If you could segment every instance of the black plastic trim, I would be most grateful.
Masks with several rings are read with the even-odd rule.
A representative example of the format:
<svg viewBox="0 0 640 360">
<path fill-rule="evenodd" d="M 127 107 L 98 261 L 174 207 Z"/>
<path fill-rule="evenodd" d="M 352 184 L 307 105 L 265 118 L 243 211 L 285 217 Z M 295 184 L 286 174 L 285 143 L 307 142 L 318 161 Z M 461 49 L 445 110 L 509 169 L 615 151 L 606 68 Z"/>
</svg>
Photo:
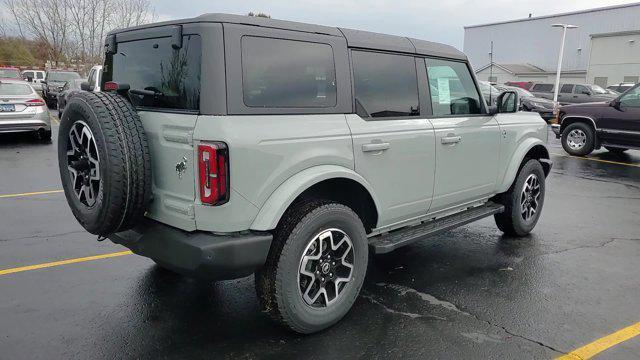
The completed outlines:
<svg viewBox="0 0 640 360">
<path fill-rule="evenodd" d="M 120 244 L 128 248 L 136 254 L 150 258 L 167 268 L 185 275 L 210 280 L 222 280 L 233 279 L 248 276 L 265 264 L 273 236 L 269 233 L 251 233 L 232 235 L 216 235 L 203 231 L 186 232 L 150 219 L 145 219 L 141 224 L 132 230 L 113 234 L 108 237 L 115 243 Z"/>
</svg>

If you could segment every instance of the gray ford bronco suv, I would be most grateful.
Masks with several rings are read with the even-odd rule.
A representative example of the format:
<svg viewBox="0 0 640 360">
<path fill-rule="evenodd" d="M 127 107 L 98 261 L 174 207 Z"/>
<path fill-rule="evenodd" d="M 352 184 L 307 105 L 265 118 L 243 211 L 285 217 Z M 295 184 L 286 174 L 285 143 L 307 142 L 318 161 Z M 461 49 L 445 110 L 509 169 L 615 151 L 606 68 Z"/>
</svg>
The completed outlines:
<svg viewBox="0 0 640 360">
<path fill-rule="evenodd" d="M 209 14 L 195 18 L 147 25 L 111 32 L 106 38 L 102 92 L 79 92 L 70 98 L 61 121 L 58 148 L 60 173 L 67 201 L 80 224 L 91 233 L 118 243 L 176 273 L 208 279 L 231 279 L 255 274 L 257 294 L 264 311 L 289 328 L 302 333 L 317 332 L 339 321 L 352 306 L 362 286 L 370 254 L 380 254 L 491 215 L 501 231 L 512 236 L 525 236 L 535 227 L 543 207 L 546 177 L 550 171 L 546 124 L 537 113 L 517 113 L 517 93 L 507 91 L 499 96 L 496 107 L 486 105 L 465 54 L 449 46 L 415 39 L 347 29 L 233 15 Z"/>
</svg>

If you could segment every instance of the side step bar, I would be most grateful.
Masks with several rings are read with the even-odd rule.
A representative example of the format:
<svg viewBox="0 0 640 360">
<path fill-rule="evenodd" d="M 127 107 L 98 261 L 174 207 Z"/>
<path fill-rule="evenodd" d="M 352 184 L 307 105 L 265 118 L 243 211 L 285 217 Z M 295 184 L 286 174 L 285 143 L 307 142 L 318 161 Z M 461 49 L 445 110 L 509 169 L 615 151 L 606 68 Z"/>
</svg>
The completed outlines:
<svg viewBox="0 0 640 360">
<path fill-rule="evenodd" d="M 390 252 L 402 246 L 407 245 L 422 239 L 428 236 L 432 236 L 481 219 L 504 211 L 504 206 L 493 202 L 489 202 L 483 205 L 471 208 L 449 216 L 430 221 L 426 221 L 418 225 L 408 227 L 373 237 L 369 239 L 369 244 L 372 250 L 376 254 L 382 254 Z"/>
</svg>

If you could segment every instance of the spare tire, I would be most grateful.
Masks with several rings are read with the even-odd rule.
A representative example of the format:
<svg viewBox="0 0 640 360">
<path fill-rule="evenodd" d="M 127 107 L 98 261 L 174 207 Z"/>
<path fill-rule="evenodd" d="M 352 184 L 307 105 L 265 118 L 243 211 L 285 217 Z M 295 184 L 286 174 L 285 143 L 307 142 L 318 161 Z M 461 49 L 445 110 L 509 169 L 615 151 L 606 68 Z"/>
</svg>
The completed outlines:
<svg viewBox="0 0 640 360">
<path fill-rule="evenodd" d="M 140 119 L 136 111 L 127 99 L 115 93 L 77 92 L 69 99 L 60 123 L 58 138 L 58 158 L 61 180 L 67 201 L 78 222 L 90 233 L 103 236 L 132 228 L 143 216 L 151 199 L 151 166 L 147 139 Z"/>
</svg>

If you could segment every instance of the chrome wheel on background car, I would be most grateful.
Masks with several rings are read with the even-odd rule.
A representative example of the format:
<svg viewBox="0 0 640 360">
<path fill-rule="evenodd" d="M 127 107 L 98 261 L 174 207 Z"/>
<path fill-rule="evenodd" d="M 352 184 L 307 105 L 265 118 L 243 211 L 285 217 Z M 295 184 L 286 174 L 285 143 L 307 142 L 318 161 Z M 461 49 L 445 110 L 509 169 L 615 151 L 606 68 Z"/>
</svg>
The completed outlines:
<svg viewBox="0 0 640 360">
<path fill-rule="evenodd" d="M 570 148 L 574 150 L 578 150 L 582 149 L 585 145 L 587 140 L 587 135 L 580 129 L 573 129 L 568 133 L 567 138 L 567 144 Z"/>
<path fill-rule="evenodd" d="M 305 249 L 300 260 L 298 276 L 299 294 L 307 305 L 314 307 L 329 307 L 341 296 L 352 277 L 353 269 L 353 245 L 350 238 L 344 231 L 337 229 L 327 229 L 314 236 Z"/>
<path fill-rule="evenodd" d="M 70 179 L 73 190 L 79 201 L 83 204 L 89 207 L 94 205 L 101 189 L 100 164 L 97 146 L 95 140 L 93 133 L 87 124 L 82 121 L 76 121 L 71 127 L 68 134 L 69 140 L 67 146 L 67 166 Z"/>
<path fill-rule="evenodd" d="M 521 215 L 524 221 L 528 222 L 532 220 L 535 216 L 537 212 L 539 206 L 539 202 L 541 193 L 540 183 L 537 174 L 530 174 L 525 181 L 521 192 L 520 201 L 520 209 Z"/>
</svg>

